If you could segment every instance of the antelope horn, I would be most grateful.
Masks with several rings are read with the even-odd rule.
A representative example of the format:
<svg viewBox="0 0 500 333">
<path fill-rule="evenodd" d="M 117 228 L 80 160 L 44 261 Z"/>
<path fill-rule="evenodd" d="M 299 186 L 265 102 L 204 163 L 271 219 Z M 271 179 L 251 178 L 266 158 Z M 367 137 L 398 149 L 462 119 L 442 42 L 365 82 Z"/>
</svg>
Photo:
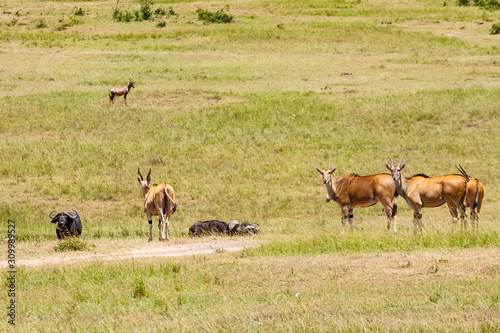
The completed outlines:
<svg viewBox="0 0 500 333">
<path fill-rule="evenodd" d="M 463 169 L 459 163 L 459 169 L 457 166 L 457 168 L 466 179 L 468 181 L 469 181 L 473 178 Z M 455 166 L 456 168 L 456 165 Z"/>
<path fill-rule="evenodd" d="M 52 212 L 53 213 L 57 211 L 52 211 L 49 213 L 49 217 L 52 219 L 56 218 L 54 217 L 56 216 L 52 216 Z"/>
<path fill-rule="evenodd" d="M 394 164 L 394 163 L 391 157 L 389 157 L 389 158 L 391 162 L 391 166 L 395 165 Z"/>
<path fill-rule="evenodd" d="M 402 162 L 405 157 L 406 156 L 403 156 L 399 163 L 400 166 Z"/>
<path fill-rule="evenodd" d="M 141 179 L 142 181 L 143 179 L 143 177 L 141 173 L 140 174 L 140 169 L 138 166 L 138 173 Z"/>
<path fill-rule="evenodd" d="M 328 169 L 329 171 L 331 168 L 332 162 L 332 158 L 330 156 L 330 163 Z"/>
<path fill-rule="evenodd" d="M 146 178 L 147 179 L 151 178 L 150 177 L 151 171 L 151 167 L 149 171 L 149 172 Z"/>
</svg>

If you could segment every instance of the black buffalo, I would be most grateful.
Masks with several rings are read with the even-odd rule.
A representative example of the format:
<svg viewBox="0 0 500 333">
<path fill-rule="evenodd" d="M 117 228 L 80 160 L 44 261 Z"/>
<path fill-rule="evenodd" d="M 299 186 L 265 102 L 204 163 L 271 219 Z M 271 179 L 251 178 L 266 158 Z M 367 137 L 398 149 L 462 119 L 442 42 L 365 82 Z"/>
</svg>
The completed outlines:
<svg viewBox="0 0 500 333">
<path fill-rule="evenodd" d="M 56 211 L 52 211 L 49 215 L 51 219 L 51 223 L 57 223 L 56 232 L 58 239 L 62 239 L 73 236 L 78 237 L 82 234 L 82 224 L 79 215 L 74 209 L 72 212 L 66 212 L 62 211 L 53 216 L 51 215 Z"/>
<path fill-rule="evenodd" d="M 189 228 L 189 236 L 199 236 L 205 234 L 220 234 L 227 233 L 229 229 L 228 224 L 222 221 L 214 220 L 208 221 L 199 221 Z"/>
<path fill-rule="evenodd" d="M 227 234 L 232 235 L 237 234 L 256 233 L 260 233 L 260 228 L 259 224 L 251 224 L 246 222 L 240 223 L 234 220 L 228 223 L 222 221 L 216 220 L 211 220 L 207 221 L 199 221 L 189 228 L 189 236 L 199 236 L 205 234 Z"/>
</svg>

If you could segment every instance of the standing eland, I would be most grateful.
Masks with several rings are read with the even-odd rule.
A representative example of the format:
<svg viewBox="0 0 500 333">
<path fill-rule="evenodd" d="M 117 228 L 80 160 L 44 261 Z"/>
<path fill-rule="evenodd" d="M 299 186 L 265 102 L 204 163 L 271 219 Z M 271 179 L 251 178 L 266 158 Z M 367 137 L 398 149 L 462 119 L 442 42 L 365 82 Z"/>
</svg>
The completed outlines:
<svg viewBox="0 0 500 333">
<path fill-rule="evenodd" d="M 387 218 L 387 227 L 390 231 L 391 223 L 395 234 L 397 231 L 395 217 L 397 210 L 397 206 L 395 202 L 392 206 L 392 201 L 397 197 L 394 182 L 389 174 L 379 174 L 367 176 L 360 176 L 355 174 L 351 174 L 338 178 L 332 178 L 332 173 L 335 172 L 336 168 L 331 169 L 331 158 L 328 169 L 322 170 L 316 167 L 316 169 L 322 176 L 327 192 L 326 202 L 333 200 L 340 206 L 342 215 L 341 220 L 343 228 L 342 233 L 344 231 L 347 218 L 352 230 L 353 226 L 353 209 L 359 207 L 367 207 L 372 206 L 379 202 L 383 205 Z"/>
<path fill-rule="evenodd" d="M 391 160 L 391 165 L 385 164 L 390 171 L 398 194 L 403 197 L 409 206 L 414 212 L 414 217 L 413 222 L 415 227 L 414 232 L 417 233 L 417 227 L 421 232 L 423 226 L 421 209 L 424 207 L 437 207 L 446 203 L 452 216 L 452 222 L 454 227 L 459 217 L 459 211 L 461 216 L 463 226 L 465 226 L 465 212 L 463 203 L 466 191 L 466 179 L 460 175 L 446 175 L 432 178 L 422 174 L 418 174 L 410 178 L 403 177 L 401 172 L 404 168 L 403 157 L 400 161 L 398 165 L 394 165 L 392 158 L 388 158 Z"/>
<path fill-rule="evenodd" d="M 175 195 L 172 186 L 165 183 L 159 185 L 155 184 L 150 187 L 151 177 L 150 178 L 151 170 L 150 169 L 145 181 L 138 167 L 138 173 L 139 175 L 138 180 L 142 188 L 144 196 L 144 211 L 147 216 L 149 224 L 149 241 L 152 241 L 152 216 L 158 215 L 159 221 L 158 227 L 159 229 L 159 241 L 169 240 L 168 234 L 169 220 L 171 216 L 177 210 L 177 205 L 175 202 Z"/>
<path fill-rule="evenodd" d="M 457 167 L 455 166 L 467 180 L 467 187 L 465 201 L 465 207 L 470 207 L 471 213 L 470 217 L 471 221 L 471 226 L 472 230 L 478 230 L 479 224 L 479 217 L 481 209 L 483 199 L 484 195 L 484 187 L 482 183 L 477 179 L 472 178 L 461 166 Z"/>
</svg>

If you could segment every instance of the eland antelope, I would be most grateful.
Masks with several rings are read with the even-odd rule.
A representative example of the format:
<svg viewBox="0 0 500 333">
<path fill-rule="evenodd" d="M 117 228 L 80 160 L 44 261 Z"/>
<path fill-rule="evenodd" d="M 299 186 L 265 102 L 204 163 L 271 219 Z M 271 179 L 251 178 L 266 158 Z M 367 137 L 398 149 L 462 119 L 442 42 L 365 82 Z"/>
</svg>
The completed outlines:
<svg viewBox="0 0 500 333">
<path fill-rule="evenodd" d="M 353 226 L 353 209 L 359 207 L 368 207 L 374 205 L 379 202 L 383 205 L 387 218 L 387 227 L 390 231 L 391 223 L 395 234 L 397 231 L 395 217 L 397 210 L 397 204 L 391 205 L 396 195 L 394 182 L 389 174 L 380 174 L 365 176 L 360 176 L 355 174 L 351 174 L 338 178 L 333 178 L 332 175 L 336 170 L 336 168 L 331 169 L 331 159 L 328 169 L 322 170 L 316 167 L 316 169 L 322 176 L 327 192 L 326 202 L 333 200 L 340 206 L 342 216 L 341 220 L 344 231 L 347 218 L 352 230 Z"/>
<path fill-rule="evenodd" d="M 467 187 L 465 201 L 465 207 L 470 207 L 471 213 L 470 217 L 471 221 L 471 226 L 473 230 L 478 229 L 479 217 L 481 209 L 483 199 L 484 195 L 484 187 L 482 183 L 477 179 L 472 178 L 461 166 L 457 167 L 455 166 L 461 173 L 467 181 Z"/>
<path fill-rule="evenodd" d="M 403 197 L 409 206 L 414 212 L 414 217 L 413 222 L 415 227 L 414 232 L 416 233 L 418 228 L 422 232 L 422 215 L 421 211 L 422 207 L 437 207 L 446 203 L 452 216 L 453 225 L 455 225 L 458 219 L 459 211 L 464 226 L 465 226 L 464 205 L 463 203 L 466 190 L 466 181 L 464 177 L 460 175 L 450 175 L 435 177 L 432 178 L 422 174 L 418 174 L 410 178 L 403 177 L 401 172 L 404 168 L 403 157 L 396 166 L 390 157 L 391 165 L 385 164 L 390 171 L 398 194 Z"/>
<path fill-rule="evenodd" d="M 158 215 L 159 219 L 158 229 L 159 228 L 159 241 L 169 240 L 168 234 L 169 220 L 171 216 L 177 210 L 177 205 L 175 202 L 175 195 L 172 186 L 165 183 L 159 185 L 155 184 L 150 187 L 151 177 L 150 178 L 151 170 L 150 169 L 145 181 L 138 167 L 138 173 L 139 175 L 138 180 L 142 188 L 144 197 L 144 211 L 147 216 L 149 224 L 149 241 L 152 241 L 152 216 Z"/>
</svg>

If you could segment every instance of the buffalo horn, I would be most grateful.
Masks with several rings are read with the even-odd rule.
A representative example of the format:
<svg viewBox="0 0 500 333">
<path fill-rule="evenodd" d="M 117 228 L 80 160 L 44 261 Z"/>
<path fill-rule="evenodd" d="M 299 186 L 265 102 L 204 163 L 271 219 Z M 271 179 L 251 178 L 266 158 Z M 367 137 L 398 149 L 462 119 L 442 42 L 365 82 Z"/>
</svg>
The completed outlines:
<svg viewBox="0 0 500 333">
<path fill-rule="evenodd" d="M 56 218 L 54 217 L 56 216 L 52 216 L 52 212 L 53 213 L 57 211 L 52 211 L 49 213 L 49 217 L 52 219 Z"/>
<path fill-rule="evenodd" d="M 72 210 L 72 212 L 66 212 L 66 213 L 70 218 L 74 219 L 78 217 L 78 213 L 74 210 Z M 72 213 L 73 211 L 75 213 Z"/>
</svg>

